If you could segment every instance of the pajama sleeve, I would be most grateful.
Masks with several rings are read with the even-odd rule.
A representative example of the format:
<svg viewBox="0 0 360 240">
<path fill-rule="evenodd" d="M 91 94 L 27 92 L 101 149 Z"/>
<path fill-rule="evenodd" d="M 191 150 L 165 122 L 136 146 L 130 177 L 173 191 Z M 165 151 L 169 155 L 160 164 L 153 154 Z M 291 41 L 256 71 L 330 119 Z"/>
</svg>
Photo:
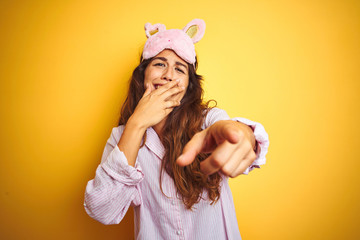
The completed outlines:
<svg viewBox="0 0 360 240">
<path fill-rule="evenodd" d="M 89 216 L 104 224 L 118 224 L 124 217 L 130 205 L 136 206 L 140 205 L 142 201 L 140 193 L 137 185 L 143 180 L 144 176 L 142 172 L 141 167 L 137 162 L 134 167 L 129 165 L 123 152 L 120 151 L 117 145 L 123 130 L 123 126 L 118 127 L 113 129 L 111 135 L 106 144 L 102 157 L 101 163 L 97 168 L 95 178 L 89 181 L 86 186 L 84 206 Z"/>
<path fill-rule="evenodd" d="M 249 172 L 255 168 L 260 168 L 260 164 L 261 165 L 265 164 L 267 151 L 268 151 L 269 141 L 268 135 L 263 126 L 259 123 L 243 118 L 230 118 L 227 113 L 223 110 L 218 108 L 212 108 L 208 113 L 205 120 L 203 127 L 204 129 L 210 126 L 216 122 L 220 120 L 232 120 L 240 122 L 250 126 L 253 130 L 257 144 L 257 149 L 256 153 L 257 157 L 255 161 L 242 173 L 247 175 Z"/>
</svg>

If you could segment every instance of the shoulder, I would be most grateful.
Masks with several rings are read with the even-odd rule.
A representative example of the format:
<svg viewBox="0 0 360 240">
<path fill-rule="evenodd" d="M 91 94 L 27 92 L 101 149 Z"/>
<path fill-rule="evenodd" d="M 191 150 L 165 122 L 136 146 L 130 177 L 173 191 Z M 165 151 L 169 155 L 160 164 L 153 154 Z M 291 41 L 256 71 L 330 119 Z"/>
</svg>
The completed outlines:
<svg viewBox="0 0 360 240">
<path fill-rule="evenodd" d="M 204 129 L 210 126 L 216 122 L 222 120 L 229 120 L 230 118 L 228 115 L 225 110 L 215 107 L 214 108 L 210 108 L 206 110 L 207 112 L 207 114 L 206 114 L 203 126 L 203 130 Z"/>
</svg>

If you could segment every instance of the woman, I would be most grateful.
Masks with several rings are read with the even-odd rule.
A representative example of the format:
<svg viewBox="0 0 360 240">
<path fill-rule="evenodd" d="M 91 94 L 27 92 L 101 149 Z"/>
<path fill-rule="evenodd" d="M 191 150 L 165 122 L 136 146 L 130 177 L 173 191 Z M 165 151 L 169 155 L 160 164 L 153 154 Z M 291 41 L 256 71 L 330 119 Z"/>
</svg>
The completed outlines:
<svg viewBox="0 0 360 240">
<path fill-rule="evenodd" d="M 175 29 L 166 30 L 163 24 L 146 24 L 145 29 L 148 39 L 145 45 L 141 61 L 133 73 L 127 98 L 122 108 L 119 126 L 114 128 L 105 148 L 101 163 L 97 169 L 95 178 L 87 183 L 85 195 L 85 209 L 90 216 L 105 224 L 117 224 L 122 220 L 130 205 L 134 207 L 135 215 L 135 239 L 240 239 L 232 197 L 228 182 L 228 177 L 235 177 L 265 163 L 268 141 L 267 135 L 261 125 L 242 118 L 230 119 L 225 111 L 215 108 L 209 108 L 208 103 L 203 103 L 202 98 L 201 77 L 195 73 L 197 65 L 194 44 L 202 38 L 206 25 L 202 20 L 194 19 L 183 30 Z"/>
</svg>

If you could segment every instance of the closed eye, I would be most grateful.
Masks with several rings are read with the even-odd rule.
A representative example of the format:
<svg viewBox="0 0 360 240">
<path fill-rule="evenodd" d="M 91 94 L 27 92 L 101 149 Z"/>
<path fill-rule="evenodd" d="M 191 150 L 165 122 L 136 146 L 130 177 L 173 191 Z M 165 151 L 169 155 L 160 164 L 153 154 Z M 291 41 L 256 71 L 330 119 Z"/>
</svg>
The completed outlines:
<svg viewBox="0 0 360 240">
<path fill-rule="evenodd" d="M 165 66 L 165 64 L 160 62 L 156 63 L 155 62 L 154 66 Z"/>
<path fill-rule="evenodd" d="M 182 69 L 178 68 L 176 68 L 177 71 L 181 73 L 185 73 Z"/>
</svg>

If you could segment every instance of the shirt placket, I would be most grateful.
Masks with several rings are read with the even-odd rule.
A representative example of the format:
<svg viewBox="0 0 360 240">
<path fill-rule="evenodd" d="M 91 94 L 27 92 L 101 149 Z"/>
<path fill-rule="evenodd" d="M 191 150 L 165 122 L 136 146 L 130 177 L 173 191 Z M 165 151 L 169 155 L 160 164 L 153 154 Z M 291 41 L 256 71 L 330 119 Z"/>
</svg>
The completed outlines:
<svg viewBox="0 0 360 240">
<path fill-rule="evenodd" d="M 179 199 L 180 198 L 174 197 L 171 199 L 170 199 L 172 207 L 173 207 L 175 213 L 176 219 L 176 224 L 177 228 L 175 231 L 175 233 L 177 237 L 177 239 L 183 240 L 185 239 L 184 232 L 183 224 L 181 218 L 181 212 L 180 207 L 181 209 L 181 203 Z"/>
</svg>

